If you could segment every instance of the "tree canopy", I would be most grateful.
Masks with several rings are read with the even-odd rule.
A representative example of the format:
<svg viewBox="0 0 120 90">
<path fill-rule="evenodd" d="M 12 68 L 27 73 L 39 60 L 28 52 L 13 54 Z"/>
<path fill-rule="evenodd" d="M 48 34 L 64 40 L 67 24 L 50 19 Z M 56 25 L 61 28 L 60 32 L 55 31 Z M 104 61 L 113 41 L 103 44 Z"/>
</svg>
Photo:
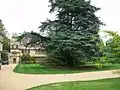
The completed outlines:
<svg viewBox="0 0 120 90">
<path fill-rule="evenodd" d="M 0 20 L 0 34 L 2 35 L 3 39 L 2 43 L 3 45 L 3 50 L 1 54 L 2 54 L 1 57 L 2 60 L 8 60 L 8 53 L 10 50 L 10 40 L 7 36 L 7 30 L 6 32 L 3 22 L 2 24 L 2 20 Z"/>
<path fill-rule="evenodd" d="M 106 33 L 110 36 L 112 37 L 108 40 L 107 39 L 106 45 L 103 50 L 104 54 L 104 56 L 106 56 L 107 61 L 111 63 L 120 63 L 120 36 L 117 32 L 111 31 L 105 31 L 105 33 Z"/>
<path fill-rule="evenodd" d="M 1 18 L 0 21 L 0 34 L 2 35 L 6 34 L 4 33 L 5 29 L 5 28 L 3 24 Z"/>
<path fill-rule="evenodd" d="M 50 4 L 51 10 L 50 8 L 50 13 L 56 13 L 56 19 L 52 21 L 50 20 L 45 21 L 47 22 L 42 22 L 42 25 L 39 27 L 41 32 L 47 32 L 50 39 L 51 40 L 48 40 L 46 44 L 46 48 L 48 56 L 48 62 L 50 62 L 50 64 L 60 65 L 64 65 L 73 66 L 78 65 L 84 63 L 89 60 L 92 61 L 92 60 L 96 60 L 95 58 L 100 56 L 99 48 L 97 45 L 100 41 L 99 35 L 98 34 L 100 25 L 104 25 L 103 24 L 95 14 L 96 10 L 97 11 L 101 9 L 96 7 L 92 5 L 91 6 L 91 1 L 79 0 L 49 0 Z"/>
</svg>

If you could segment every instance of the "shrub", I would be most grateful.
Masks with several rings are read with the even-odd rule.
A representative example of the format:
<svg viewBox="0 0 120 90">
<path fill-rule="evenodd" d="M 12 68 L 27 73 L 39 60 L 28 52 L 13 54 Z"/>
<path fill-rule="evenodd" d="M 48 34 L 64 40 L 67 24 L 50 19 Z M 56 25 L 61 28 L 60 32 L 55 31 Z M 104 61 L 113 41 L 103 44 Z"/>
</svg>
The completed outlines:
<svg viewBox="0 0 120 90">
<path fill-rule="evenodd" d="M 35 64 L 36 62 L 36 58 L 33 56 L 28 55 L 30 54 L 23 54 L 20 58 L 20 60 L 21 58 L 20 63 L 25 64 Z"/>
<path fill-rule="evenodd" d="M 30 55 L 28 54 L 23 54 L 20 58 L 20 60 L 21 58 L 20 63 L 25 64 L 29 64 L 30 62 Z"/>
<path fill-rule="evenodd" d="M 30 56 L 30 64 L 35 64 L 36 63 L 36 59 L 33 55 L 31 58 Z"/>
<path fill-rule="evenodd" d="M 96 63 L 96 68 L 98 69 L 102 69 L 103 68 L 103 64 L 101 63 Z"/>
<path fill-rule="evenodd" d="M 6 51 L 2 51 L 1 54 L 1 60 L 6 61 L 8 61 L 8 55 Z"/>
</svg>

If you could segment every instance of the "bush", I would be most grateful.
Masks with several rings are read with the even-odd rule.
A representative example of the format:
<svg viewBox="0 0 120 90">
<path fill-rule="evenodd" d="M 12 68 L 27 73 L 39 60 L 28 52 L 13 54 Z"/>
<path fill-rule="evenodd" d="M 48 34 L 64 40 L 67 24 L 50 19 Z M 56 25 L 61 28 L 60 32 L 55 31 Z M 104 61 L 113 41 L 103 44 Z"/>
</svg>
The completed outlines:
<svg viewBox="0 0 120 90">
<path fill-rule="evenodd" d="M 100 58 L 100 63 L 109 63 L 109 61 L 107 57 L 105 56 L 104 56 Z"/>
<path fill-rule="evenodd" d="M 98 69 L 102 69 L 103 68 L 103 64 L 101 63 L 96 63 L 96 68 Z"/>
<path fill-rule="evenodd" d="M 35 64 L 36 63 L 36 59 L 33 55 L 31 58 L 30 56 L 30 64 Z"/>
<path fill-rule="evenodd" d="M 36 63 L 36 59 L 33 55 L 32 57 L 28 54 L 23 54 L 20 58 L 20 60 L 21 58 L 20 63 L 25 64 L 35 64 Z"/>
<path fill-rule="evenodd" d="M 120 64 L 120 59 L 116 57 L 112 57 L 114 58 L 107 58 L 109 59 L 109 63 L 116 64 Z"/>
<path fill-rule="evenodd" d="M 6 51 L 2 51 L 1 54 L 1 60 L 4 61 L 8 61 L 8 55 Z"/>
<path fill-rule="evenodd" d="M 29 64 L 30 62 L 30 55 L 28 54 L 23 54 L 20 58 L 20 60 L 21 58 L 20 63 L 25 64 Z"/>
</svg>

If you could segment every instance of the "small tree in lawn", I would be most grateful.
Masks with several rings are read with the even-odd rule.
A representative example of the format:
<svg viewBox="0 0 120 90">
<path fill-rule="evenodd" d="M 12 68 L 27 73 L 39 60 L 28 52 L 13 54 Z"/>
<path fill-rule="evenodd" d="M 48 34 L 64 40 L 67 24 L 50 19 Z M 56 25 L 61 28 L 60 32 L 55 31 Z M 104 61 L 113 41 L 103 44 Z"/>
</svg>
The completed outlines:
<svg viewBox="0 0 120 90">
<path fill-rule="evenodd" d="M 95 12 L 99 10 L 101 8 L 98 8 L 92 5 L 91 4 L 90 0 L 89 1 L 81 0 L 49 0 L 50 4 L 51 10 L 50 8 L 50 13 L 56 13 L 56 19 L 52 21 L 50 20 L 45 21 L 47 22 L 43 22 L 41 26 L 40 25 L 41 32 L 48 32 L 48 37 L 51 39 L 46 42 L 46 48 L 48 56 L 48 62 L 52 65 L 59 65 L 70 66 L 74 66 L 78 65 L 83 64 L 88 61 L 92 61 L 99 57 L 99 48 L 97 45 L 100 41 L 99 35 L 98 34 L 100 25 L 102 25 L 102 24 L 98 18 L 98 17 L 95 16 Z"/>
</svg>

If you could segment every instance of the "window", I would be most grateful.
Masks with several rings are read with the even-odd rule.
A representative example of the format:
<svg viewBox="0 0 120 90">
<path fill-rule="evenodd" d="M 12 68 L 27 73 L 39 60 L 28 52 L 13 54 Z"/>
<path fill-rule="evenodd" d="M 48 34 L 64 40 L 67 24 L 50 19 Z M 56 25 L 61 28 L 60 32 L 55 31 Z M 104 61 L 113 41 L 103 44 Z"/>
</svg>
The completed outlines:
<svg viewBox="0 0 120 90">
<path fill-rule="evenodd" d="M 22 53 L 25 53 L 30 54 L 30 50 L 22 50 Z"/>
<path fill-rule="evenodd" d="M 38 54 L 42 53 L 41 52 L 41 50 L 40 49 L 36 49 L 35 53 Z"/>
<path fill-rule="evenodd" d="M 24 50 L 22 50 L 22 53 L 24 53 Z"/>
<path fill-rule="evenodd" d="M 27 53 L 27 50 L 23 51 L 26 53 Z"/>
<path fill-rule="evenodd" d="M 18 49 L 18 45 L 16 45 L 16 49 Z"/>
<path fill-rule="evenodd" d="M 28 55 L 30 52 L 30 50 L 28 50 Z"/>
<path fill-rule="evenodd" d="M 12 49 L 14 49 L 14 45 L 12 45 Z"/>
</svg>

